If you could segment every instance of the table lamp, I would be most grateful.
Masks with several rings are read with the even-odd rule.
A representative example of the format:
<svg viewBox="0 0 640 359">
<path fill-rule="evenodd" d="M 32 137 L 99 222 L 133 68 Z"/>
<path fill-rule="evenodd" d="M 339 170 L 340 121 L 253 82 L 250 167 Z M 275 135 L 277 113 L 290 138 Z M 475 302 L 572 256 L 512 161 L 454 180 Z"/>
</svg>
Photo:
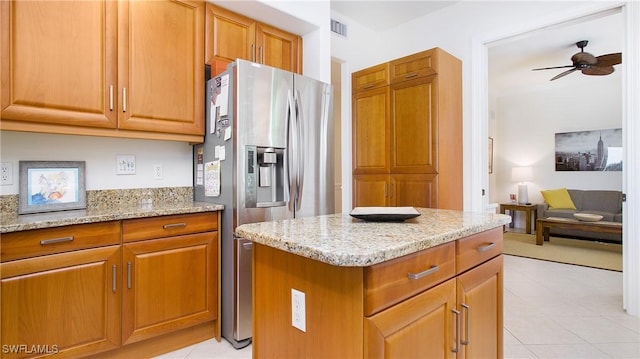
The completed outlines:
<svg viewBox="0 0 640 359">
<path fill-rule="evenodd" d="M 527 181 L 532 181 L 532 168 L 527 166 L 528 167 L 512 167 L 512 181 L 521 183 L 518 186 L 518 196 L 517 200 L 519 204 L 524 204 L 528 203 L 528 189 L 525 183 Z"/>
</svg>

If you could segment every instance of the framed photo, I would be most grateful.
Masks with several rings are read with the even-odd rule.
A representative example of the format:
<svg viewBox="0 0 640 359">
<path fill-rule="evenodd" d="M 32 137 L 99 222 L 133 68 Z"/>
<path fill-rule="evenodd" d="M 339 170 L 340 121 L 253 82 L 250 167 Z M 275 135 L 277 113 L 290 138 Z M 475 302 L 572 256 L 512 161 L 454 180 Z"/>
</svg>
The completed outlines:
<svg viewBox="0 0 640 359">
<path fill-rule="evenodd" d="M 86 208 L 85 173 L 85 161 L 19 161 L 19 213 L 23 214 L 69 210 Z"/>
</svg>

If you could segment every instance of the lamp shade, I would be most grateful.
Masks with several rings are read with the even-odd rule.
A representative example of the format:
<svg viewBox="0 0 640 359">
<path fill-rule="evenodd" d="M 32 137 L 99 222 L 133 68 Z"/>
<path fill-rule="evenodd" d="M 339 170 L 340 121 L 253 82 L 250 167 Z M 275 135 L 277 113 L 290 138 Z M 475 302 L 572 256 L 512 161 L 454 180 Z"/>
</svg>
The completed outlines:
<svg viewBox="0 0 640 359">
<path fill-rule="evenodd" d="M 519 182 L 532 181 L 533 177 L 532 176 L 532 167 L 526 166 L 524 167 L 513 167 L 511 177 L 512 177 L 512 181 L 517 182 Z"/>
</svg>

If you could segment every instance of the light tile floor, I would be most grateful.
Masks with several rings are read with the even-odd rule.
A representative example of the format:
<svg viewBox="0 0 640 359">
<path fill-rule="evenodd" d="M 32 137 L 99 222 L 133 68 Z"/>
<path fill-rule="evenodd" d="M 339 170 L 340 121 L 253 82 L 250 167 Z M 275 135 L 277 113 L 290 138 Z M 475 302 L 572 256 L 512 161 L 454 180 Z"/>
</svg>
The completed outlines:
<svg viewBox="0 0 640 359">
<path fill-rule="evenodd" d="M 504 358 L 561 358 L 565 359 L 606 358 L 640 358 L 640 318 L 626 315 L 622 308 L 622 273 L 510 256 L 506 255 L 504 265 Z M 251 346 L 237 351 L 226 340 L 219 343 L 213 339 L 157 357 L 163 359 L 251 358 Z"/>
</svg>

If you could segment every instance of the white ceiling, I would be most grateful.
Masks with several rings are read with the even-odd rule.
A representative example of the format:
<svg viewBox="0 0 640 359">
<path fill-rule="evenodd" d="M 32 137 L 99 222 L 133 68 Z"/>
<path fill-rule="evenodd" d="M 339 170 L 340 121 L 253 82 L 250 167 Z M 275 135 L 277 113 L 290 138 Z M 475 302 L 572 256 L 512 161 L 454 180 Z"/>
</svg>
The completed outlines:
<svg viewBox="0 0 640 359">
<path fill-rule="evenodd" d="M 534 31 L 512 38 L 489 44 L 489 92 L 496 95 L 521 91 L 539 90 L 545 87 L 553 87 L 596 82 L 600 76 L 586 76 L 577 71 L 553 82 L 548 80 L 567 69 L 559 69 L 540 71 L 531 71 L 535 68 L 570 65 L 572 55 L 580 51 L 575 44 L 578 40 L 589 40 L 585 51 L 597 56 L 621 51 L 624 38 L 624 20 L 619 10 L 605 13 L 584 18 Z M 355 1 L 331 0 L 331 9 L 347 16 L 362 25 L 376 31 L 384 31 L 411 20 L 439 10 L 458 1 Z M 619 64 L 614 72 L 611 76 L 620 76 Z"/>
<path fill-rule="evenodd" d="M 384 31 L 416 18 L 420 17 L 456 3 L 458 1 L 394 1 L 372 0 L 331 0 L 331 9 L 347 16 L 364 26 L 376 31 Z"/>
</svg>

